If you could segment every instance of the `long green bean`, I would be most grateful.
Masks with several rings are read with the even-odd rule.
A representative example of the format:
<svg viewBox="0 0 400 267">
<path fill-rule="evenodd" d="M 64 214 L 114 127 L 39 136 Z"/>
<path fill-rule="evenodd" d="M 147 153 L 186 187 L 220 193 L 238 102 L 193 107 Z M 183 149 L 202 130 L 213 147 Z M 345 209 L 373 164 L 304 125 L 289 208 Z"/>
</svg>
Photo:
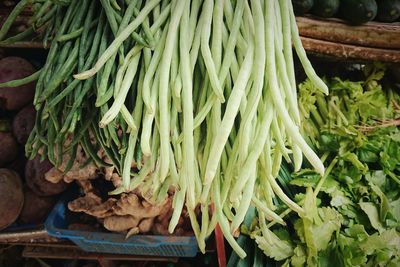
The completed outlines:
<svg viewBox="0 0 400 267">
<path fill-rule="evenodd" d="M 292 49 L 292 42 L 307 75 L 316 86 L 326 93 L 328 88 L 316 74 L 301 45 L 293 11 L 289 0 L 253 0 L 247 1 L 201 0 L 127 0 L 123 1 L 109 0 L 68 0 L 61 2 L 38 0 L 34 7 L 33 24 L 21 33 L 4 40 L 15 17 L 28 0 L 21 0 L 0 31 L 0 41 L 10 43 L 32 36 L 38 26 L 51 46 L 46 62 L 41 70 L 23 79 L 0 84 L 0 86 L 17 86 L 38 80 L 34 102 L 37 112 L 35 126 L 25 148 L 30 159 L 40 153 L 65 172 L 74 166 L 77 154 L 83 153 L 87 160 L 81 165 L 92 164 L 101 172 L 111 171 L 122 178 L 122 184 L 108 194 L 129 194 L 140 192 L 144 198 L 156 204 L 169 197 L 173 197 L 173 213 L 169 221 L 168 232 L 173 233 L 179 222 L 183 211 L 187 212 L 201 251 L 205 250 L 205 240 L 218 223 L 228 242 L 240 257 L 245 257 L 245 252 L 236 242 L 232 234 L 237 232 L 250 205 L 254 204 L 259 212 L 260 225 L 264 233 L 270 237 L 265 220 L 285 225 L 285 220 L 273 211 L 282 203 L 300 215 L 305 213 L 301 203 L 294 202 L 292 192 L 285 193 L 276 178 L 283 160 L 293 164 L 296 171 L 301 167 L 304 155 L 319 174 L 324 172 L 323 163 L 305 141 L 300 131 L 301 123 L 297 97 Z M 209 213 L 209 204 L 216 205 L 213 214 Z M 327 173 L 317 186 L 317 193 Z M 199 206 L 201 215 L 195 214 Z"/>
<path fill-rule="evenodd" d="M 77 79 L 84 80 L 96 74 L 103 65 L 114 55 L 121 45 L 136 29 L 143 21 L 145 18 L 151 11 L 161 0 L 152 0 L 142 9 L 140 13 L 117 37 L 110 46 L 99 59 L 93 68 L 89 70 L 79 74 L 73 75 Z"/>
</svg>

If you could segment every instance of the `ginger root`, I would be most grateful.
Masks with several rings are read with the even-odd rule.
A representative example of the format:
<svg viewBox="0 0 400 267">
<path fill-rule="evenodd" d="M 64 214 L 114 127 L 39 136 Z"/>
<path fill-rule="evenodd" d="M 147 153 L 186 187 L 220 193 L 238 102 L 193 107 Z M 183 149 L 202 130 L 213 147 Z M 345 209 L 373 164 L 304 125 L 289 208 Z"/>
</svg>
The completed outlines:
<svg viewBox="0 0 400 267">
<path fill-rule="evenodd" d="M 150 231 L 155 219 L 154 217 L 150 218 L 146 218 L 141 221 L 138 226 L 140 234 L 141 233 L 146 233 Z"/>
<path fill-rule="evenodd" d="M 87 158 L 81 146 L 78 146 L 76 156 L 71 169 L 66 173 L 64 175 L 69 159 L 70 161 L 70 155 L 68 154 L 63 155 L 63 159 L 62 163 L 58 168 L 54 167 L 48 171 L 45 175 L 45 179 L 50 182 L 57 183 L 62 180 L 68 183 L 70 183 L 75 180 L 86 180 L 93 179 L 97 178 L 98 174 L 98 168 L 95 164 L 91 163 L 88 164 L 82 168 L 87 160 Z"/>
<path fill-rule="evenodd" d="M 113 215 L 105 218 L 103 224 L 104 222 L 104 226 L 107 230 L 112 231 L 120 232 L 128 230 L 137 226 L 139 222 L 139 219 L 135 217 L 130 215 L 118 216 Z"/>
<path fill-rule="evenodd" d="M 76 199 L 68 204 L 68 208 L 72 211 L 85 213 L 95 217 L 102 223 L 107 230 L 111 231 L 128 233 L 127 237 L 136 234 L 142 234 L 149 233 L 165 235 L 171 235 L 168 231 L 169 222 L 173 213 L 172 202 L 173 197 L 170 194 L 162 203 L 154 204 L 143 197 L 141 188 L 138 188 L 132 192 L 122 194 L 119 199 L 111 198 L 104 202 L 96 193 L 97 191 L 93 186 L 91 180 L 77 180 L 78 183 L 83 189 L 85 196 Z M 188 218 L 184 209 L 181 217 L 175 230 L 174 235 L 187 235 L 192 233 L 187 227 Z M 106 180 L 110 180 L 114 183 L 113 178 L 120 179 L 112 167 L 103 169 Z"/>
<path fill-rule="evenodd" d="M 92 192 L 89 192 L 83 197 L 78 198 L 68 203 L 69 210 L 76 212 L 83 212 L 92 216 L 99 218 L 106 218 L 114 214 L 112 208 L 115 204 L 117 200 L 109 197 L 108 201 L 102 202 L 101 198 L 96 195 Z"/>
<path fill-rule="evenodd" d="M 113 208 L 115 215 L 131 215 L 140 218 L 149 218 L 159 216 L 162 211 L 166 209 L 169 203 L 167 200 L 162 203 L 158 205 L 152 205 L 146 202 L 145 200 L 141 201 L 137 195 L 133 193 L 128 194 L 123 194 L 116 204 Z"/>
</svg>

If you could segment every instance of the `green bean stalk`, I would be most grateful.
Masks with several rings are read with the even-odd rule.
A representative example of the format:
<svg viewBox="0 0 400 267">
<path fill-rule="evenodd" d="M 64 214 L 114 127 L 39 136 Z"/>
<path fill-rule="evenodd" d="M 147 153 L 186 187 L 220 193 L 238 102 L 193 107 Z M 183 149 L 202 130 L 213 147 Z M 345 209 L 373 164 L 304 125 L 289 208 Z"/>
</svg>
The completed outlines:
<svg viewBox="0 0 400 267">
<path fill-rule="evenodd" d="M 323 175 L 324 167 L 318 156 L 307 144 L 299 131 L 300 120 L 294 71 L 292 44 L 309 79 L 324 93 L 328 94 L 328 88 L 314 71 L 301 44 L 290 0 L 257 0 L 245 1 L 211 0 L 145 0 L 100 0 L 42 1 L 34 20 L 43 22 L 48 15 L 47 33 L 53 37 L 46 63 L 40 72 L 26 80 L 38 78 L 34 105 L 38 112 L 35 128 L 26 147 L 27 154 L 32 158 L 39 152 L 59 167 L 67 154 L 72 162 L 78 146 L 82 146 L 90 162 L 100 168 L 113 167 L 122 178 L 122 185 L 109 193 L 114 195 L 139 189 L 154 202 L 163 201 L 169 190 L 174 189 L 174 210 L 169 227 L 170 233 L 174 231 L 184 206 L 186 206 L 201 251 L 205 251 L 205 240 L 219 223 L 228 242 L 241 258 L 246 255 L 234 238 L 250 205 L 254 204 L 269 222 L 286 224 L 274 210 L 273 198 L 278 197 L 292 210 L 301 215 L 305 210 L 283 192 L 276 180 L 282 160 L 293 163 L 296 170 L 301 167 L 304 156 L 319 174 Z M 10 22 L 1 29 L 0 39 L 4 41 Z M 215 203 L 215 212 L 209 215 L 208 206 Z M 199 205 L 202 213 L 198 216 L 194 211 Z M 63 170 L 68 171 L 69 162 Z"/>
</svg>

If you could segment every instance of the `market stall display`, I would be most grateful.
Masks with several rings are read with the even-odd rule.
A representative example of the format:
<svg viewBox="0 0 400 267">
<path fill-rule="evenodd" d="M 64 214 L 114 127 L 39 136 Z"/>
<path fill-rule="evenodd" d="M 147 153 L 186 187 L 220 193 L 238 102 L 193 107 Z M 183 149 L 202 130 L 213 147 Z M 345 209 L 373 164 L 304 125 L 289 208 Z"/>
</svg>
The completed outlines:
<svg viewBox="0 0 400 267">
<path fill-rule="evenodd" d="M 318 77 L 305 53 L 345 59 L 400 62 L 400 40 L 396 1 L 353 0 L 349 1 L 259 1 L 179 1 L 150 0 L 146 1 L 92 0 L 34 1 L 22 0 L 17 4 L 0 28 L 0 47 L 47 47 L 48 53 L 45 63 L 38 70 L 4 80 L 0 85 L 6 93 L 36 82 L 34 97 L 28 93 L 29 101 L 15 108 L 7 106 L 7 95 L 3 95 L 2 107 L 13 119 L 0 124 L 5 153 L 3 165 L 19 170 L 16 164 L 22 157 L 11 148 L 24 145 L 29 159 L 24 175 L 28 188 L 24 196 L 44 205 L 35 212 L 26 205 L 25 216 L 36 215 L 42 219 L 55 201 L 52 196 L 64 191 L 70 183 L 78 184 L 80 189 L 58 205 L 46 223 L 49 233 L 60 238 L 69 238 L 85 250 L 109 253 L 148 254 L 152 245 L 146 244 L 137 251 L 133 243 L 148 238 L 160 244 L 169 238 L 196 238 L 201 252 L 205 253 L 206 241 L 214 230 L 217 242 L 221 242 L 221 231 L 233 250 L 228 259 L 228 266 L 275 264 L 291 266 L 315 266 L 334 261 L 338 266 L 369 265 L 396 266 L 399 262 L 398 202 L 399 158 L 396 151 L 399 107 L 396 83 L 391 75 L 396 74 L 396 64 L 390 71 L 382 64 L 352 65 L 357 78 L 344 78 L 337 72 L 327 73 L 323 80 Z M 308 79 L 298 85 L 301 71 Z M 225 256 L 224 247 L 217 244 L 218 252 Z M 20 221 L 36 221 L 34 217 L 26 219 L 21 214 Z M 176 256 L 153 251 L 156 255 Z M 295 14 L 313 14 L 295 18 Z M 295 71 L 295 63 L 303 70 Z"/>
<path fill-rule="evenodd" d="M 267 210 L 265 203 L 272 201 L 271 196 L 262 192 L 271 189 L 294 210 L 302 212 L 301 208 L 284 194 L 273 177 L 278 173 L 281 158 L 293 153 L 296 170 L 301 167 L 303 154 L 319 173 L 325 172 L 322 163 L 305 142 L 298 129 L 299 122 L 291 44 L 292 40 L 308 76 L 322 92 L 327 93 L 327 87 L 315 73 L 302 48 L 290 1 L 238 2 L 235 7 L 229 1 L 224 5 L 207 1 L 161 3 L 155 0 L 143 5 L 134 1 L 117 7 L 105 2 L 99 10 L 97 1 L 84 1 L 82 8 L 78 8 L 78 1 L 72 1 L 63 6 L 50 2 L 38 3 L 39 8 L 34 10 L 33 21 L 49 21 L 44 30 L 46 40 L 54 35 L 47 60 L 38 77 L 34 102 L 37 113 L 36 124 L 26 146 L 30 159 L 40 153 L 65 174 L 78 169 L 84 164 L 99 172 L 106 173 L 106 168 L 111 168 L 110 174 L 120 180 L 112 194 L 129 193 L 138 188 L 142 199 L 156 207 L 165 200 L 170 190 L 174 191 L 172 216 L 169 221 L 169 233 L 174 232 L 185 205 L 201 251 L 205 249 L 205 239 L 219 223 L 228 242 L 244 257 L 245 253 L 236 243 L 232 235 L 238 229 L 253 198 Z M 130 218 L 114 209 L 115 217 L 104 218 L 104 225 L 110 229 L 135 231 L 134 217 Z M 14 18 L 27 2 L 22 0 L 0 30 L 0 37 L 7 40 L 7 33 Z M 208 207 L 211 202 L 216 204 L 215 214 L 209 214 Z M 194 210 L 201 205 L 201 226 Z M 270 210 L 271 217 L 282 223 L 276 214 Z M 80 173 L 75 173 L 73 179 L 81 180 Z M 112 198 L 98 204 L 108 205 Z M 205 140 L 199 136 L 202 132 L 207 134 Z M 97 178 L 86 173 L 86 179 Z M 116 59 L 121 64 L 113 69 Z M 266 162 L 260 165 L 260 156 Z M 111 225 L 113 219 L 120 221 Z M 194 34 L 201 29 L 201 35 Z M 231 227 L 227 217 L 232 219 Z"/>
</svg>

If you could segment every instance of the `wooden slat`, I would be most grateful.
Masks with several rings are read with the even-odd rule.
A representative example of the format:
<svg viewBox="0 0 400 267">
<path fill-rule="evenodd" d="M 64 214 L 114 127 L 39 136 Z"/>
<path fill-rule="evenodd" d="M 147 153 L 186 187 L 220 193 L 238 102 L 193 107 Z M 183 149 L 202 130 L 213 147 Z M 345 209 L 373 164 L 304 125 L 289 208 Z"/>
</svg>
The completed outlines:
<svg viewBox="0 0 400 267">
<path fill-rule="evenodd" d="M 109 254 L 91 253 L 85 252 L 78 248 L 64 248 L 48 247 L 26 246 L 23 252 L 23 257 L 30 258 L 37 258 L 60 259 L 77 259 L 96 260 L 100 259 L 111 260 L 138 261 L 144 261 L 167 262 L 177 262 L 179 258 L 173 257 L 164 257 L 144 256 L 116 254 Z"/>
<path fill-rule="evenodd" d="M 372 61 L 380 61 L 387 62 L 400 63 L 400 50 L 395 50 L 374 48 L 357 46 L 326 41 L 313 39 L 306 37 L 301 37 L 302 42 L 303 46 L 307 52 L 335 57 L 343 59 L 358 59 Z"/>
<path fill-rule="evenodd" d="M 300 36 L 309 37 L 315 39 L 342 43 L 344 44 L 357 45 L 365 47 L 379 48 L 396 49 L 400 49 L 400 23 L 382 23 L 372 22 L 359 26 L 349 25 L 338 19 L 315 19 L 308 17 L 296 17 L 297 24 L 299 28 Z"/>
<path fill-rule="evenodd" d="M 48 235 L 44 228 L 40 228 L 36 229 L 31 229 L 22 231 L 12 232 L 1 232 L 0 235 L 0 243 L 22 243 L 43 242 L 57 242 L 58 239 L 55 238 Z"/>
</svg>

